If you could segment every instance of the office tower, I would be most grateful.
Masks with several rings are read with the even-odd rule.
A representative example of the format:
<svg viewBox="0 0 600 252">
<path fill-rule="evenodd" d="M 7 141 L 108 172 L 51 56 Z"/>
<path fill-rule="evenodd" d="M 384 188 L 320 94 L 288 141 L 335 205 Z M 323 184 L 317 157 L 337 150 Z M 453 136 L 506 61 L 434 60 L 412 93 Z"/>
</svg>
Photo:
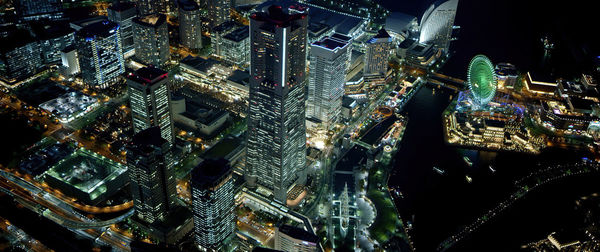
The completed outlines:
<svg viewBox="0 0 600 252">
<path fill-rule="evenodd" d="M 127 58 L 132 57 L 135 51 L 134 44 L 133 31 L 132 20 L 136 17 L 137 13 L 136 7 L 133 2 L 126 2 L 116 1 L 107 9 L 108 19 L 111 21 L 120 25 L 120 33 L 123 50 L 124 57 Z"/>
<path fill-rule="evenodd" d="M 139 219 L 149 223 L 153 223 L 158 220 L 164 220 L 170 210 L 174 207 L 177 196 L 176 191 L 176 183 L 173 171 L 168 164 L 168 160 L 171 159 L 170 144 L 168 141 L 161 137 L 161 132 L 159 127 L 151 127 L 137 133 L 133 137 L 132 141 L 127 147 L 127 164 L 129 172 L 130 182 L 136 215 Z"/>
<path fill-rule="evenodd" d="M 304 183 L 304 170 L 306 159 L 305 95 L 306 62 L 307 24 L 307 13 L 297 13 L 293 14 L 285 13 L 281 7 L 273 5 L 268 8 L 267 12 L 258 12 L 250 15 L 251 70 L 249 98 L 247 155 L 245 176 L 249 186 L 261 185 L 273 191 L 274 199 L 285 204 L 287 196 L 287 190 L 297 181 Z"/>
<path fill-rule="evenodd" d="M 169 46 L 169 37 L 165 14 L 149 14 L 151 15 L 142 16 L 134 19 L 133 22 L 135 53 L 135 57 L 143 63 L 148 65 L 161 66 L 167 63 L 170 57 Z"/>
<path fill-rule="evenodd" d="M 277 250 L 289 252 L 314 252 L 319 251 L 319 237 L 301 228 L 296 227 L 284 224 L 277 228 L 275 234 L 275 249 Z"/>
<path fill-rule="evenodd" d="M 334 33 L 334 34 L 330 36 L 330 38 L 338 41 L 343 42 L 348 44 L 348 46 L 346 50 L 347 54 L 346 59 L 347 63 L 346 64 L 346 73 L 347 73 L 351 70 L 350 68 L 352 64 L 352 58 L 353 42 L 353 38 L 342 34 L 340 33 Z"/>
<path fill-rule="evenodd" d="M 230 0 L 206 0 L 207 7 L 208 13 L 208 17 L 212 28 L 213 27 L 218 25 L 230 20 L 230 9 L 232 8 Z"/>
<path fill-rule="evenodd" d="M 75 41 L 75 30 L 69 27 L 69 25 L 65 23 L 51 23 L 47 24 L 39 23 L 32 26 L 33 30 L 37 37 L 42 55 L 42 60 L 44 64 L 52 65 L 61 63 L 61 51 L 67 47 L 73 45 Z"/>
<path fill-rule="evenodd" d="M 307 118 L 315 119 L 319 122 L 327 129 L 334 124 L 339 117 L 341 112 L 342 102 L 342 97 L 344 93 L 344 89 L 347 65 L 347 59 L 348 55 L 347 51 L 349 44 L 345 41 L 326 37 L 321 40 L 315 42 L 311 45 L 310 56 L 310 63 L 307 110 Z"/>
<path fill-rule="evenodd" d="M 221 51 L 222 52 L 220 56 L 226 61 L 239 66 L 242 67 L 249 65 L 250 58 L 249 27 L 247 26 L 243 26 L 227 34 L 222 38 Z"/>
<path fill-rule="evenodd" d="M 167 11 L 167 7 L 166 0 L 135 0 L 138 12 L 139 15 L 142 16 L 152 14 L 162 13 L 166 13 Z"/>
<path fill-rule="evenodd" d="M 390 52 L 392 39 L 390 35 L 384 29 L 380 29 L 377 34 L 366 43 L 366 52 L 365 57 L 364 76 L 383 76 L 387 73 L 388 67 L 388 59 Z"/>
<path fill-rule="evenodd" d="M 432 44 L 437 48 L 448 52 L 452 34 L 453 27 L 458 5 L 458 0 L 448 0 L 439 4 L 439 1 L 431 5 L 424 14 L 421 20 L 420 27 L 420 34 L 419 43 Z"/>
<path fill-rule="evenodd" d="M 79 73 L 80 72 L 80 68 L 78 54 L 76 49 L 74 46 L 70 46 L 61 50 L 61 65 L 59 68 L 62 74 L 66 76 L 73 76 Z"/>
<path fill-rule="evenodd" d="M 160 129 L 162 137 L 172 144 L 174 139 L 173 130 L 173 122 L 171 112 L 171 102 L 168 87 L 168 73 L 157 68 L 151 67 L 144 67 L 128 75 L 127 80 L 128 90 L 130 97 L 130 105 L 131 109 L 134 133 L 138 133 L 147 128 L 158 126 Z"/>
<path fill-rule="evenodd" d="M 120 75 L 125 71 L 123 56 L 120 38 L 120 32 L 119 25 L 113 22 L 107 20 L 103 20 L 88 25 L 84 27 L 76 33 L 76 42 L 78 51 L 80 67 L 82 74 L 82 78 L 87 87 L 104 89 L 115 83 Z"/>
<path fill-rule="evenodd" d="M 211 38 L 211 47 L 213 55 L 222 56 L 224 52 L 222 45 L 223 43 L 223 37 L 227 34 L 228 34 L 235 29 L 239 27 L 238 23 L 233 21 L 229 21 L 220 24 L 216 26 L 212 27 L 210 34 Z"/>
<path fill-rule="evenodd" d="M 226 159 L 207 159 L 193 169 L 191 176 L 192 203 L 194 222 L 195 238 L 196 244 L 204 250 L 211 251 L 224 251 L 226 246 L 226 240 L 233 235 L 235 230 L 234 215 L 234 192 L 232 174 L 232 169 Z"/>
<path fill-rule="evenodd" d="M 63 17 L 63 13 L 62 2 L 59 0 L 16 0 L 12 2 L 14 2 L 15 8 L 19 17 L 27 21 L 45 19 L 53 19 L 51 20 L 59 19 Z"/>
<path fill-rule="evenodd" d="M 202 23 L 200 10 L 198 5 L 195 1 L 191 0 L 181 0 L 178 2 L 179 6 L 179 27 L 180 41 L 182 45 L 190 49 L 198 49 L 202 48 Z"/>
<path fill-rule="evenodd" d="M 41 54 L 39 45 L 27 30 L 19 30 L 12 31 L 8 36 L 0 38 L 0 78 L 8 82 L 12 82 L 24 79 L 31 76 L 36 73 L 42 66 Z"/>
</svg>

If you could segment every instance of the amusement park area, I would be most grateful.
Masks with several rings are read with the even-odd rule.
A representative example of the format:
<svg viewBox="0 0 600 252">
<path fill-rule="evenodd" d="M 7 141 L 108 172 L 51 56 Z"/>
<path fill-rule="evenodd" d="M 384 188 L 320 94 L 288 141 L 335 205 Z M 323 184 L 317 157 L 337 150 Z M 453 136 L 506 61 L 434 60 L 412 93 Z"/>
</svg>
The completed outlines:
<svg viewBox="0 0 600 252">
<path fill-rule="evenodd" d="M 533 79 L 531 73 L 519 74 L 513 64 L 501 63 L 496 66 L 484 55 L 477 55 L 471 60 L 468 70 L 468 89 L 460 92 L 443 113 L 445 138 L 448 144 L 469 148 L 509 151 L 538 154 L 544 147 L 559 145 L 563 147 L 588 148 L 596 148 L 594 143 L 598 136 L 598 122 L 591 119 L 598 110 L 592 105 L 597 102 L 586 96 L 586 85 L 560 79 L 556 84 Z M 569 92 L 574 88 L 579 92 Z"/>
</svg>

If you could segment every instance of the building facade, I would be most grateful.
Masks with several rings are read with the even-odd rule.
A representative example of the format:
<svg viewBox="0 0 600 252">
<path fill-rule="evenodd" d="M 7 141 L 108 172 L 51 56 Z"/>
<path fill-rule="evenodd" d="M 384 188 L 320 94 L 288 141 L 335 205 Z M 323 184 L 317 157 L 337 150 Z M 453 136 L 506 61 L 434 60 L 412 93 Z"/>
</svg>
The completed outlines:
<svg viewBox="0 0 600 252">
<path fill-rule="evenodd" d="M 14 2 L 15 8 L 20 18 L 21 18 L 27 21 L 46 19 L 53 19 L 51 20 L 59 19 L 63 17 L 63 13 L 62 2 L 59 0 L 16 0 L 12 2 Z"/>
<path fill-rule="evenodd" d="M 160 129 L 162 138 L 172 144 L 174 140 L 173 123 L 171 112 L 171 100 L 168 89 L 168 73 L 157 68 L 151 67 L 146 67 L 138 70 L 134 73 L 130 74 L 127 78 L 128 91 L 130 96 L 130 103 L 134 133 L 138 133 L 148 128 L 158 126 Z"/>
<path fill-rule="evenodd" d="M 457 10 L 458 0 L 448 0 L 439 4 L 434 4 L 429 7 L 422 17 L 420 25 L 420 32 L 419 43 L 432 44 L 437 48 L 442 49 L 447 52 L 450 44 L 454 22 Z"/>
<path fill-rule="evenodd" d="M 76 42 L 78 50 L 79 62 L 83 80 L 87 87 L 104 89 L 115 83 L 120 75 L 124 73 L 125 69 L 120 36 L 120 32 L 119 25 L 108 20 L 104 20 L 87 25 L 77 32 Z"/>
<path fill-rule="evenodd" d="M 167 5 L 166 0 L 135 0 L 139 15 L 145 15 L 161 13 L 166 13 L 167 11 Z"/>
<path fill-rule="evenodd" d="M 135 53 L 135 57 L 144 64 L 158 66 L 163 66 L 168 62 L 170 58 L 169 38 L 166 15 L 162 14 L 149 14 L 151 15 L 142 16 L 134 19 L 133 22 Z"/>
<path fill-rule="evenodd" d="M 42 64 L 41 53 L 39 43 L 34 40 L 29 34 L 24 31 L 19 31 L 18 33 L 23 32 L 22 36 L 18 35 L 10 36 L 6 38 L 0 39 L 2 46 L 0 49 L 0 78 L 6 81 L 11 82 L 18 80 L 24 79 L 36 73 L 41 68 Z"/>
<path fill-rule="evenodd" d="M 334 124 L 339 118 L 342 106 L 342 97 L 344 94 L 344 89 L 347 65 L 347 59 L 348 55 L 347 51 L 349 44 L 345 41 L 328 37 L 315 42 L 311 45 L 310 56 L 310 65 L 308 91 L 307 118 L 315 119 L 320 122 L 326 128 Z"/>
<path fill-rule="evenodd" d="M 207 7 L 208 13 L 208 17 L 210 21 L 212 27 L 219 25 L 230 20 L 230 13 L 232 1 L 228 0 L 206 0 Z"/>
<path fill-rule="evenodd" d="M 137 13 L 136 7 L 134 3 L 130 2 L 125 2 L 115 1 L 107 10 L 108 19 L 111 21 L 120 25 L 121 32 L 120 33 L 123 53 L 125 58 L 128 58 L 134 55 L 135 50 L 134 45 L 133 31 L 133 27 L 132 20 L 136 17 Z"/>
<path fill-rule="evenodd" d="M 306 160 L 305 94 L 306 69 L 307 13 L 288 14 L 279 6 L 272 5 L 266 12 L 258 12 L 250 15 L 251 72 L 249 97 L 247 159 L 245 177 L 250 187 L 261 185 L 273 191 L 274 199 L 280 202 L 286 202 L 288 189 L 297 181 L 304 183 L 304 171 Z"/>
<path fill-rule="evenodd" d="M 276 229 L 275 236 L 275 245 L 274 247 L 276 250 L 290 252 L 315 252 L 319 251 L 319 237 L 301 228 L 296 227 L 288 225 L 282 225 Z"/>
<path fill-rule="evenodd" d="M 196 244 L 206 251 L 225 251 L 227 246 L 227 240 L 235 233 L 234 210 L 234 190 L 232 174 L 232 169 L 227 160 L 223 159 L 207 159 L 198 166 L 193 169 L 191 182 L 192 194 L 192 203 Z"/>
<path fill-rule="evenodd" d="M 130 184 L 137 218 L 148 223 L 153 223 L 159 220 L 164 220 L 175 205 L 177 195 L 175 186 L 176 184 L 174 173 L 167 162 L 171 159 L 170 143 L 161 137 L 161 132 L 159 127 L 151 127 L 135 134 L 132 141 L 127 147 L 127 164 L 129 172 Z"/>
<path fill-rule="evenodd" d="M 198 5 L 195 1 L 189 0 L 179 0 L 178 4 L 179 8 L 179 29 L 180 41 L 182 45 L 190 49 L 198 49 L 202 48 L 202 20 L 200 10 Z"/>
<path fill-rule="evenodd" d="M 243 67 L 249 65 L 250 61 L 250 51 L 249 26 L 243 26 L 227 34 L 223 37 L 222 42 L 221 49 L 222 55 L 220 55 L 224 60 L 230 63 Z"/>
<path fill-rule="evenodd" d="M 381 29 L 376 36 L 372 38 L 366 43 L 366 47 L 364 71 L 364 76 L 383 76 L 387 73 L 388 67 L 388 59 L 390 52 L 392 39 L 390 35 L 384 30 L 386 29 Z"/>
</svg>

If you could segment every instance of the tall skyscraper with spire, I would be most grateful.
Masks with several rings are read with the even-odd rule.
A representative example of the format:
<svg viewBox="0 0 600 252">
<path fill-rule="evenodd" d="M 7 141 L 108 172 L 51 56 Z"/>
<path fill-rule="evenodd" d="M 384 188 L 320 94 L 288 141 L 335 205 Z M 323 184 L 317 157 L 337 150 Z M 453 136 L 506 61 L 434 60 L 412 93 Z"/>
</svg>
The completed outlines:
<svg viewBox="0 0 600 252">
<path fill-rule="evenodd" d="M 300 7 L 292 11 L 285 10 L 280 6 L 272 5 L 265 11 L 255 13 L 250 16 L 251 71 L 249 99 L 247 157 L 245 175 L 246 180 L 250 187 L 260 185 L 273 191 L 273 198 L 282 203 L 286 202 L 288 189 L 297 181 L 304 183 L 304 171 L 306 160 L 305 92 L 306 78 L 307 13 Z"/>
</svg>

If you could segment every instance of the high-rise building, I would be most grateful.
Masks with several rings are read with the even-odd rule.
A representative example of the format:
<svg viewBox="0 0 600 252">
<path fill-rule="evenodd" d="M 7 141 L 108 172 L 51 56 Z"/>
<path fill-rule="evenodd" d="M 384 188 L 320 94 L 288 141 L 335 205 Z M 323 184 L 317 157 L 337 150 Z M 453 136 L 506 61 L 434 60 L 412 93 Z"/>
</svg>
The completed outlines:
<svg viewBox="0 0 600 252">
<path fill-rule="evenodd" d="M 277 228 L 275 234 L 275 244 L 274 248 L 277 250 L 289 252 L 315 252 L 319 251 L 319 237 L 301 228 L 296 227 L 284 224 Z"/>
<path fill-rule="evenodd" d="M 194 222 L 195 238 L 196 244 L 206 251 L 224 251 L 226 247 L 226 242 L 233 234 L 235 230 L 234 215 L 234 193 L 232 173 L 232 169 L 226 159 L 207 159 L 198 166 L 193 169 L 191 177 L 192 203 Z"/>
<path fill-rule="evenodd" d="M 219 25 L 230 20 L 230 10 L 232 7 L 231 5 L 232 1 L 228 0 L 206 0 L 207 7 L 208 13 L 208 17 L 212 27 Z"/>
<path fill-rule="evenodd" d="M 62 74 L 66 76 L 73 76 L 79 73 L 80 71 L 79 59 L 77 51 L 77 49 L 72 45 L 61 50 L 61 64 L 59 68 Z"/>
<path fill-rule="evenodd" d="M 136 17 L 137 13 L 136 7 L 134 3 L 130 2 L 122 2 L 117 0 L 107 9 L 108 19 L 120 25 L 121 32 L 120 33 L 123 50 L 124 57 L 127 58 L 132 57 L 135 51 L 134 44 L 133 31 L 133 27 L 132 20 Z"/>
<path fill-rule="evenodd" d="M 220 56 L 226 61 L 239 66 L 242 67 L 249 65 L 250 57 L 249 30 L 249 26 L 243 26 L 225 35 L 222 39 L 221 50 L 222 54 Z"/>
<path fill-rule="evenodd" d="M 158 220 L 164 220 L 174 206 L 177 197 L 174 173 L 168 163 L 171 158 L 170 143 L 161 136 L 161 132 L 159 127 L 152 127 L 139 132 L 133 136 L 132 142 L 127 147 L 127 164 L 129 172 L 130 182 L 136 215 L 139 219 L 149 223 L 153 223 Z"/>
<path fill-rule="evenodd" d="M 353 42 L 353 38 L 342 34 L 340 33 L 334 33 L 334 34 L 330 36 L 330 38 L 338 41 L 343 42 L 348 44 L 348 48 L 346 50 L 347 54 L 346 73 L 347 73 L 351 70 L 350 68 L 352 64 L 352 58 Z"/>
<path fill-rule="evenodd" d="M 347 51 L 349 44 L 345 41 L 327 37 L 311 44 L 310 55 L 310 65 L 308 91 L 307 118 L 315 119 L 323 125 L 326 129 L 333 125 L 340 116 L 342 105 L 342 97 L 344 94 L 344 89 L 347 65 L 347 59 L 348 55 Z"/>
<path fill-rule="evenodd" d="M 168 62 L 170 58 L 168 29 L 167 27 L 166 16 L 163 14 L 149 14 L 151 15 L 142 16 L 134 19 L 133 21 L 135 52 L 135 57 L 143 63 L 145 64 L 157 66 L 162 66 Z"/>
<path fill-rule="evenodd" d="M 179 0 L 178 4 L 179 6 L 179 29 L 180 41 L 182 45 L 190 49 L 198 49 L 202 48 L 202 20 L 200 10 L 198 5 L 195 1 L 191 0 Z"/>
<path fill-rule="evenodd" d="M 80 67 L 84 83 L 90 87 L 104 89 L 117 82 L 118 78 L 125 70 L 121 43 L 120 38 L 120 32 L 119 25 L 113 22 L 106 20 L 93 23 L 84 27 L 76 33 L 76 41 L 78 52 Z"/>
<path fill-rule="evenodd" d="M 216 26 L 212 27 L 210 34 L 211 36 L 211 46 L 212 52 L 214 55 L 221 56 L 224 52 L 222 45 L 223 45 L 223 37 L 235 29 L 239 27 L 238 23 L 233 21 L 229 21 L 220 24 Z"/>
<path fill-rule="evenodd" d="M 391 52 L 390 51 L 392 43 L 392 39 L 385 29 L 381 29 L 374 37 L 367 41 L 366 45 L 366 49 L 364 71 L 364 76 L 383 76 L 387 73 L 388 67 L 388 58 Z"/>
<path fill-rule="evenodd" d="M 132 117 L 134 133 L 138 133 L 147 128 L 158 126 L 160 129 L 162 137 L 172 144 L 174 140 L 173 123 L 171 112 L 171 102 L 168 87 L 168 73 L 157 68 L 151 67 L 144 67 L 128 75 L 127 80 L 128 90 L 130 97 L 130 105 L 132 113 Z"/>
<path fill-rule="evenodd" d="M 143 16 L 144 15 L 154 14 L 161 13 L 166 13 L 167 11 L 167 5 L 166 0 L 135 0 L 138 11 L 138 14 Z"/>
<path fill-rule="evenodd" d="M 306 160 L 305 92 L 306 71 L 307 13 L 286 13 L 280 6 L 272 5 L 266 11 L 254 13 L 250 17 L 251 70 L 249 98 L 247 156 L 245 176 L 249 186 L 261 185 L 273 191 L 274 199 L 282 203 L 286 202 L 288 189 L 297 181 L 304 183 L 304 171 Z"/>
<path fill-rule="evenodd" d="M 8 82 L 12 82 L 24 79 L 36 73 L 42 66 L 41 54 L 39 44 L 30 34 L 28 31 L 19 29 L 4 37 L 0 38 L 0 65 L 0 78 Z"/>
<path fill-rule="evenodd" d="M 448 0 L 440 3 L 439 5 L 439 1 L 431 5 L 426 11 L 421 19 L 420 28 L 420 34 L 419 43 L 432 44 L 437 48 L 442 49 L 447 52 L 450 44 L 454 22 L 457 10 L 458 0 Z"/>
<path fill-rule="evenodd" d="M 32 25 L 33 30 L 37 37 L 42 55 L 43 64 L 59 64 L 61 61 L 61 56 L 60 54 L 63 49 L 74 44 L 75 38 L 75 30 L 69 27 L 67 23 L 58 22 L 56 23 L 43 24 L 41 23 Z"/>
<path fill-rule="evenodd" d="M 59 19 L 63 17 L 62 1 L 58 0 L 16 0 L 12 2 L 14 2 L 15 8 L 19 16 L 25 20 L 29 21 L 33 20 L 48 19 Z"/>
</svg>

